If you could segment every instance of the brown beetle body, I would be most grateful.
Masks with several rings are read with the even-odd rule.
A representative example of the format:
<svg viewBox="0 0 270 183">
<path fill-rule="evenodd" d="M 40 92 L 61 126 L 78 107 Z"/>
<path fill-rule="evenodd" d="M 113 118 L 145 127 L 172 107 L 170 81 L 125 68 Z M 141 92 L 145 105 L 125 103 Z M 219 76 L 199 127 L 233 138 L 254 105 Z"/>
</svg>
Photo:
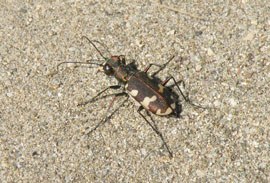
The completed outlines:
<svg viewBox="0 0 270 183">
<path fill-rule="evenodd" d="M 125 86 L 125 88 L 130 96 L 136 100 L 142 106 L 147 110 L 157 115 L 158 115 L 162 116 L 171 114 L 174 111 L 175 107 L 175 102 L 169 90 L 161 84 L 158 83 L 151 78 L 144 72 L 140 71 L 131 76 Z"/>
<path fill-rule="evenodd" d="M 146 71 L 140 71 L 130 66 L 125 64 L 125 60 L 123 56 L 111 56 L 111 58 L 106 60 L 105 64 L 103 66 L 104 73 L 108 75 L 113 75 L 120 82 L 125 84 L 125 88 L 127 93 L 144 108 L 149 111 L 156 115 L 165 116 L 175 112 L 176 104 L 174 99 L 171 93 L 168 88 L 164 87 L 165 86 L 151 78 L 147 75 Z"/>
<path fill-rule="evenodd" d="M 154 64 L 149 64 L 149 66 L 142 71 L 138 70 L 133 62 L 126 64 L 125 59 L 123 55 L 107 57 L 103 56 L 101 52 L 91 40 L 84 36 L 89 42 L 97 51 L 104 60 L 105 61 L 101 63 L 93 62 L 81 63 L 83 62 L 64 62 L 67 63 L 79 63 L 99 66 L 99 70 L 105 73 L 106 75 L 115 77 L 119 82 L 121 84 L 109 86 L 101 91 L 94 97 L 90 100 L 79 105 L 85 105 L 95 101 L 106 96 L 100 96 L 105 92 L 110 89 L 120 89 L 124 85 L 125 90 L 119 93 L 115 93 L 108 96 L 114 96 L 108 108 L 107 112 L 109 112 L 116 98 L 116 97 L 124 95 L 127 96 L 127 94 L 139 104 L 139 107 L 137 111 L 141 116 L 147 123 L 156 133 L 160 137 L 169 153 L 170 157 L 173 157 L 173 155 L 164 139 L 163 135 L 159 131 L 154 123 L 153 119 L 151 118 L 150 113 L 146 113 L 152 121 L 151 123 L 141 112 L 143 108 L 154 114 L 161 116 L 165 116 L 173 114 L 178 118 L 181 111 L 181 107 L 178 102 L 178 95 L 173 92 L 170 87 L 165 87 L 169 80 L 172 79 L 183 97 L 186 101 L 189 101 L 183 94 L 177 83 L 175 79 L 171 76 L 162 82 L 156 78 L 153 78 L 147 75 L 149 68 L 154 65 L 160 67 L 160 70 L 151 75 L 154 76 L 168 64 L 172 59 L 171 59 L 166 63 L 162 65 Z M 96 130 L 100 125 L 104 123 L 114 114 L 116 110 L 115 110 L 108 114 L 91 130 L 87 133 L 89 134 Z M 56 67 L 58 68 L 62 63 L 61 63 Z M 118 107 L 120 107 L 125 103 L 123 103 Z"/>
</svg>

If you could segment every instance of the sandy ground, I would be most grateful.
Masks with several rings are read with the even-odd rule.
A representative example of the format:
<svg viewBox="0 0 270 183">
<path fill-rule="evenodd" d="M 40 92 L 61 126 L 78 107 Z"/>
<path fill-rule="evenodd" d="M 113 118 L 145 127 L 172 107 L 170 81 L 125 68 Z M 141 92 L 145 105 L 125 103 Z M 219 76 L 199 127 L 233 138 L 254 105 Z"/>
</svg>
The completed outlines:
<svg viewBox="0 0 270 183">
<path fill-rule="evenodd" d="M 147 1 L 143 2 L 127 0 L 97 1 L 84 2 L 71 0 L 64 3 L 60 1 L 35 1 L 27 3 L 20 1 L 2 1 L 0 12 L 0 182 L 227 182 L 270 182 L 270 175 L 270 108 L 269 86 L 270 78 L 270 4 L 268 0 L 251 1 L 247 0 L 237 1 Z M 118 83 L 113 78 L 109 78 L 101 73 L 96 74 L 98 68 L 76 67 L 71 64 L 61 65 L 59 74 L 55 72 L 57 63 L 71 61 L 85 61 L 89 59 L 102 59 L 97 52 L 82 36 L 99 41 L 98 47 L 106 56 L 123 54 L 130 60 L 135 59 L 139 68 L 143 69 L 150 63 L 163 64 L 174 54 L 174 59 L 158 76 L 163 79 L 172 74 L 177 80 L 185 80 L 185 91 L 193 102 L 208 107 L 207 109 L 196 109 L 182 100 L 183 111 L 180 118 L 152 116 L 175 157 L 170 159 L 162 141 L 138 114 L 137 109 L 129 99 L 107 123 L 88 136 L 86 133 L 96 125 L 106 113 L 111 97 L 79 108 L 77 104 L 90 99 L 107 86 Z M 114 104 L 113 109 L 117 108 L 125 98 L 120 98 Z M 153 66 L 150 73 L 156 71 Z"/>
</svg>

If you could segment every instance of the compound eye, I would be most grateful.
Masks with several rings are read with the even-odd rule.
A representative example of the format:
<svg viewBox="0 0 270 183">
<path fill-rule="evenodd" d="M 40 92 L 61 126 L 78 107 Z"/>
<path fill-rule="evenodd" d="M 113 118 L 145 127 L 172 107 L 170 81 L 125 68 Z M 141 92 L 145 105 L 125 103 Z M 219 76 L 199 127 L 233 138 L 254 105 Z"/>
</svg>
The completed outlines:
<svg viewBox="0 0 270 183">
<path fill-rule="evenodd" d="M 103 66 L 103 69 L 106 75 L 112 75 L 113 73 L 113 69 L 110 65 L 106 64 Z"/>
</svg>

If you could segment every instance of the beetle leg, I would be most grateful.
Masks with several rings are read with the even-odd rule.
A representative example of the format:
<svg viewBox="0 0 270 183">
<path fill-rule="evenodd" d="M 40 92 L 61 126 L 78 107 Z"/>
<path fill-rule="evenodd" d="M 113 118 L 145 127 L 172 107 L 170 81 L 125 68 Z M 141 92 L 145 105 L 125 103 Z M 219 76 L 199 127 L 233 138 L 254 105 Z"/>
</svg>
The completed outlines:
<svg viewBox="0 0 270 183">
<path fill-rule="evenodd" d="M 141 105 L 137 111 L 140 115 L 155 132 L 161 139 L 167 150 L 171 159 L 173 157 L 173 155 L 168 146 L 165 140 L 164 139 L 163 135 L 162 134 L 157 128 L 157 127 L 152 124 L 141 112 L 143 108 L 144 109 Z M 146 111 L 148 116 L 152 119 L 150 114 Z"/>
<path fill-rule="evenodd" d="M 172 79 L 174 81 L 174 85 L 176 85 L 179 91 L 186 102 L 195 107 L 201 108 L 205 109 L 206 108 L 199 105 L 195 104 L 190 101 L 189 97 L 184 95 L 184 94 L 180 88 L 178 84 L 180 82 L 176 82 L 175 78 L 172 76 L 170 76 L 170 77 L 166 79 L 166 80 L 162 82 L 162 85 L 165 86 L 168 82 L 168 81 Z M 184 83 L 185 82 L 181 80 L 180 83 Z"/>
<path fill-rule="evenodd" d="M 163 87 L 164 86 L 172 79 L 177 87 L 182 96 L 186 102 L 190 102 L 189 98 L 183 94 L 183 93 L 176 81 L 174 77 L 172 76 L 168 77 L 165 81 L 162 82 Z M 182 83 L 184 81 L 181 80 L 180 82 Z"/>
<path fill-rule="evenodd" d="M 173 60 L 174 56 L 170 58 L 166 63 L 161 65 L 152 63 L 147 66 L 144 70 L 145 73 L 149 71 L 148 70 L 151 68 L 149 67 L 155 66 L 159 67 L 159 70 L 158 70 L 151 75 L 154 76 L 164 69 L 167 65 L 167 63 L 168 65 L 170 61 L 171 62 Z"/>
<path fill-rule="evenodd" d="M 126 65 L 125 55 L 119 55 L 119 58 L 122 64 Z"/>
<path fill-rule="evenodd" d="M 144 70 L 145 73 L 147 73 L 149 69 L 153 66 L 156 66 L 162 68 L 164 66 L 162 65 L 152 63 L 148 65 Z"/>
<path fill-rule="evenodd" d="M 114 89 L 115 90 L 121 88 L 121 85 L 113 85 L 111 86 L 110 86 L 106 88 L 99 92 L 96 96 L 89 100 L 79 104 L 76 106 L 84 106 L 88 104 L 89 103 L 96 101 L 99 96 L 103 93 L 110 89 Z"/>
<path fill-rule="evenodd" d="M 123 94 L 127 95 L 127 94 L 123 92 L 115 95 L 110 103 L 109 107 L 108 107 L 104 117 L 102 119 L 97 125 L 88 132 L 87 131 L 86 135 L 90 135 L 93 132 L 100 126 L 103 124 L 105 124 L 123 105 L 128 100 L 128 96 L 111 114 L 108 115 L 108 114 L 110 111 L 110 110 L 112 107 L 117 97 L 122 96 Z"/>
<path fill-rule="evenodd" d="M 115 95 L 120 96 L 126 95 L 126 92 L 117 92 L 119 93 L 106 94 L 108 95 L 101 96 L 97 98 L 96 97 L 93 101 L 92 98 L 90 102 L 90 100 L 85 102 L 82 104 L 78 104 L 78 106 L 83 105 L 85 105 L 86 102 L 90 103 L 95 102 L 99 100 L 104 99 L 108 97 L 115 96 Z"/>
</svg>

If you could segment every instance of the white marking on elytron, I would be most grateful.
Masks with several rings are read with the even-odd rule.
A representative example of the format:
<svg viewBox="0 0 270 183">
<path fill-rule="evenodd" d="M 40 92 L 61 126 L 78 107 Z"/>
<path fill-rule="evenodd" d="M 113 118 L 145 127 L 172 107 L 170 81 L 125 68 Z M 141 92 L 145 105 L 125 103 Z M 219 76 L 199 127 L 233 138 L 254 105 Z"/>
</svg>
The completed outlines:
<svg viewBox="0 0 270 183">
<path fill-rule="evenodd" d="M 126 84 L 125 87 L 126 90 L 128 88 L 128 84 Z"/>
<path fill-rule="evenodd" d="M 138 90 L 133 90 L 129 91 L 130 95 L 134 97 L 136 97 L 138 94 L 139 93 Z"/>
<path fill-rule="evenodd" d="M 155 101 L 156 99 L 157 101 L 157 97 L 155 95 L 150 98 L 151 97 L 145 97 L 143 101 L 141 102 L 142 106 L 143 106 L 147 109 L 149 110 L 149 105 L 150 103 Z"/>
<path fill-rule="evenodd" d="M 162 114 L 161 109 L 158 109 L 156 113 L 156 114 L 161 116 L 170 114 L 171 112 L 172 114 L 172 110 L 169 106 L 166 111 L 163 113 Z"/>
<path fill-rule="evenodd" d="M 164 86 L 160 84 L 158 84 L 159 89 L 158 92 L 163 93 L 164 91 Z"/>
<path fill-rule="evenodd" d="M 171 106 L 172 109 L 175 109 L 176 108 L 176 104 L 174 103 L 172 103 Z"/>
</svg>

